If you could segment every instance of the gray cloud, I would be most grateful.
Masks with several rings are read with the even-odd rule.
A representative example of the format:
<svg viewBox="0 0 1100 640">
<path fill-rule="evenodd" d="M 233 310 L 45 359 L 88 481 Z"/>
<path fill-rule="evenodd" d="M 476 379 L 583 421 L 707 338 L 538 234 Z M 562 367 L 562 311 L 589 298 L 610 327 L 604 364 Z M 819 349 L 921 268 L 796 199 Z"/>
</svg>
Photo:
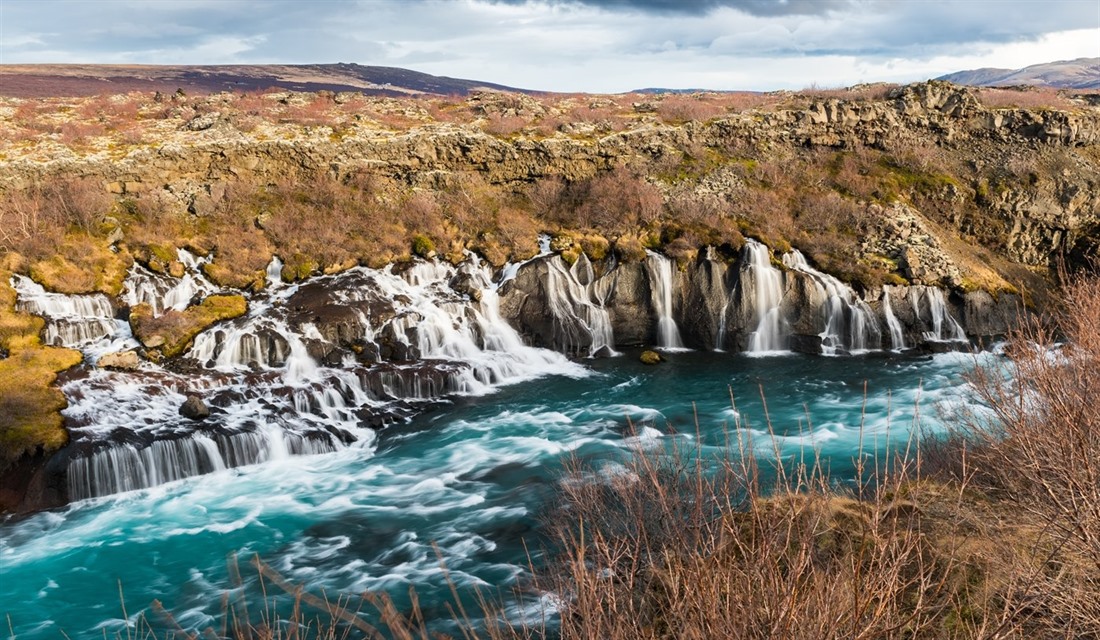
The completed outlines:
<svg viewBox="0 0 1100 640">
<path fill-rule="evenodd" d="M 615 11 L 633 11 L 663 14 L 705 14 L 719 8 L 735 9 L 751 15 L 762 16 L 801 15 L 821 15 L 855 5 L 857 0 L 548 0 L 547 4 L 560 5 L 584 5 L 596 8 Z M 513 4 L 531 4 L 531 0 L 491 0 L 498 3 Z"/>
<path fill-rule="evenodd" d="M 1100 30 L 1096 0 L 789 0 L 783 3 L 760 0 L 319 0 L 308 2 L 265 0 L 0 0 L 0 59 L 4 62 L 74 62 L 196 64 L 357 62 L 363 64 L 406 66 L 422 71 L 526 87 L 567 90 L 621 90 L 639 86 L 708 86 L 718 88 L 771 88 L 804 86 L 810 82 L 851 82 L 904 77 L 899 69 L 923 69 L 918 61 L 973 57 L 1005 43 L 1037 42 L 1047 34 L 1085 28 Z M 1086 54 L 1100 56 L 1099 44 Z M 939 74 L 960 68 L 947 65 Z M 870 74 L 893 73 L 889 78 Z"/>
</svg>

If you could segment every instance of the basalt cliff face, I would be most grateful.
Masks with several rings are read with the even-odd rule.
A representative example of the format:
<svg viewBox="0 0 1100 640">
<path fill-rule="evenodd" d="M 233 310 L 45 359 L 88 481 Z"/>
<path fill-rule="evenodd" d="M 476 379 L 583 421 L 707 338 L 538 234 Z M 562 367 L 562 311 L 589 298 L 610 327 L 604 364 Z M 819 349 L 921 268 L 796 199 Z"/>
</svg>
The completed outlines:
<svg viewBox="0 0 1100 640">
<path fill-rule="evenodd" d="M 1049 273 L 1060 261 L 1084 269 L 1095 259 L 1100 218 L 1100 112 L 1070 95 L 1060 109 L 993 108 L 975 91 L 936 82 L 820 95 L 773 94 L 748 107 L 722 95 L 535 98 L 495 92 L 436 102 L 302 94 L 120 97 L 93 102 L 55 100 L 51 110 L 13 99 L 0 103 L 0 116 L 20 128 L 2 141 L 0 279 L 0 498 L 5 509 L 37 509 L 287 455 L 321 453 L 370 443 L 385 426 L 408 419 L 442 396 L 473 393 L 547 372 L 570 374 L 577 365 L 566 357 L 610 356 L 630 347 L 823 354 L 830 356 L 965 348 L 1008 332 L 1021 313 L 1046 311 Z M 91 120 L 97 127 L 74 139 L 71 127 Z"/>
</svg>

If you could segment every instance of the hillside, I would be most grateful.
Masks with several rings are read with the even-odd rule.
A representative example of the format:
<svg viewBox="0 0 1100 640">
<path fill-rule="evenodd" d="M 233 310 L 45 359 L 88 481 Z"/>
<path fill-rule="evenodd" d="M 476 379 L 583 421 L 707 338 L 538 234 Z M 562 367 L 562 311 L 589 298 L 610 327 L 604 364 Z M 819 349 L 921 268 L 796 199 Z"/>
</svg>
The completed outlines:
<svg viewBox="0 0 1100 640">
<path fill-rule="evenodd" d="M 1100 58 L 1078 58 L 1080 59 L 1039 64 L 1017 69 L 986 68 L 961 71 L 941 76 L 937 79 L 962 85 L 983 86 L 1005 86 L 1028 85 L 1062 88 L 1085 89 L 1100 89 Z"/>
<path fill-rule="evenodd" d="M 223 91 L 251 91 L 275 88 L 298 91 L 354 91 L 369 95 L 394 97 L 427 94 L 445 96 L 454 95 L 463 96 L 477 89 L 516 90 L 500 85 L 478 81 L 436 76 L 400 68 L 339 63 L 308 65 L 72 65 L 48 64 L 0 65 L 0 95 L 23 98 L 117 94 L 134 91 L 171 93 L 177 91 L 206 94 Z"/>
</svg>

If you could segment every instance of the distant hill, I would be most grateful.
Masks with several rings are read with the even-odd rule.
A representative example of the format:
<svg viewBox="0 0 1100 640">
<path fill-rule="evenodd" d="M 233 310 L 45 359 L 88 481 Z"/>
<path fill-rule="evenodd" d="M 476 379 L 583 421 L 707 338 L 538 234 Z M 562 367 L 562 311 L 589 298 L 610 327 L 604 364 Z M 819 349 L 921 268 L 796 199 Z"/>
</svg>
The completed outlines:
<svg viewBox="0 0 1100 640">
<path fill-rule="evenodd" d="M 955 72 L 936 78 L 957 84 L 983 86 L 1039 85 L 1063 88 L 1088 89 L 1100 89 L 1100 58 L 1080 58 L 1075 60 L 1061 61 L 1034 65 L 1020 69 L 1009 69 L 987 68 Z"/>
<path fill-rule="evenodd" d="M 432 75 L 400 68 L 339 63 L 311 65 L 227 65 L 207 66 L 173 65 L 74 65 L 49 64 L 0 65 L 0 95 L 18 97 L 79 96 L 135 91 L 159 91 L 172 92 L 179 89 L 192 93 L 209 93 L 228 90 L 247 91 L 274 87 L 300 91 L 356 91 L 370 95 L 401 96 L 424 94 L 464 96 L 477 89 L 522 90 L 492 83 Z"/>
</svg>

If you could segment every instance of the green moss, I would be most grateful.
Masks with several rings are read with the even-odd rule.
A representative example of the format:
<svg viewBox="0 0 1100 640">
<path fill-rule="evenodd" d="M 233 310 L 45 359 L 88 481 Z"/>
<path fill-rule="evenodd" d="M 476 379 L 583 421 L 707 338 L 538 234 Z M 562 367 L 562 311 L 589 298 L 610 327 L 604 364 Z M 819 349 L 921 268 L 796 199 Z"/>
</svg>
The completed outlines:
<svg viewBox="0 0 1100 640">
<path fill-rule="evenodd" d="M 623 236 L 616 239 L 614 245 L 614 250 L 619 259 L 625 262 L 639 262 L 645 259 L 646 255 L 646 250 L 643 245 L 642 240 L 634 236 Z"/>
<path fill-rule="evenodd" d="M 655 177 L 665 182 L 673 184 L 692 181 L 696 181 L 712 172 L 730 159 L 716 149 L 709 147 L 705 147 L 700 151 L 694 153 L 684 152 L 679 163 L 674 166 L 669 170 L 659 174 Z M 755 161 L 748 160 L 752 165 L 755 169 Z M 741 160 L 737 160 L 738 164 L 742 164 Z"/>
<path fill-rule="evenodd" d="M 172 265 L 176 263 L 178 255 L 176 248 L 170 245 L 162 244 L 149 244 L 135 251 L 135 258 L 150 270 L 156 273 L 165 274 L 170 272 Z"/>
<path fill-rule="evenodd" d="M 319 269 L 318 263 L 311 258 L 301 253 L 295 253 L 287 259 L 281 271 L 281 276 L 284 281 L 293 282 L 303 280 L 307 278 Z"/>
<path fill-rule="evenodd" d="M 435 254 L 435 244 L 428 236 L 421 234 L 415 234 L 412 239 L 412 253 L 423 258 L 428 258 Z"/>
<path fill-rule="evenodd" d="M 654 232 L 645 233 L 641 238 L 641 243 L 644 249 L 653 250 L 659 250 L 663 245 L 662 234 L 658 231 Z"/>
<path fill-rule="evenodd" d="M 143 303 L 136 306 L 131 310 L 130 321 L 134 334 L 149 351 L 151 356 L 171 358 L 183 353 L 195 336 L 217 322 L 243 315 L 247 310 L 247 301 L 241 295 L 214 295 L 208 297 L 199 305 L 190 307 L 183 311 L 169 310 L 158 316 L 153 315 L 151 306 Z"/>
<path fill-rule="evenodd" d="M 600 261 L 604 259 L 608 256 L 610 249 L 610 243 L 605 237 L 594 234 L 589 234 L 580 238 L 580 246 L 584 253 L 592 260 Z"/>
<path fill-rule="evenodd" d="M 239 270 L 217 262 L 203 264 L 202 269 L 205 276 L 220 287 L 260 290 L 264 287 L 266 276 L 265 272 L 260 270 Z"/>
</svg>

